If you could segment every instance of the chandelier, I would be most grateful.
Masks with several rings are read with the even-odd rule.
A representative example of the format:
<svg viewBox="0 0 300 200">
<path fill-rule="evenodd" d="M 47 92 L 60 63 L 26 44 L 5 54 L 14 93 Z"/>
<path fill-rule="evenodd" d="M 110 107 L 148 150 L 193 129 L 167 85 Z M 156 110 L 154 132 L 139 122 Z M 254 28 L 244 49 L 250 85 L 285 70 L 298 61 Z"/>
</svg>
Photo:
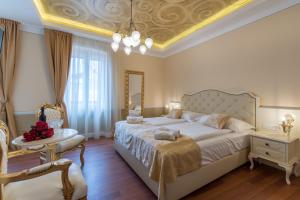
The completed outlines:
<svg viewBox="0 0 300 200">
<path fill-rule="evenodd" d="M 148 37 L 144 40 L 144 44 L 141 43 L 142 40 L 141 35 L 139 31 L 137 31 L 136 27 L 133 21 L 133 0 L 129 0 L 131 1 L 131 16 L 130 21 L 129 28 L 124 34 L 118 33 L 120 32 L 115 32 L 112 37 L 113 41 L 111 44 L 111 48 L 112 48 L 114 52 L 117 52 L 121 44 L 123 43 L 124 49 L 124 51 L 126 55 L 130 55 L 132 51 L 132 49 L 138 47 L 141 54 L 145 54 L 148 48 L 150 50 L 153 44 L 153 40 L 149 37 Z"/>
</svg>

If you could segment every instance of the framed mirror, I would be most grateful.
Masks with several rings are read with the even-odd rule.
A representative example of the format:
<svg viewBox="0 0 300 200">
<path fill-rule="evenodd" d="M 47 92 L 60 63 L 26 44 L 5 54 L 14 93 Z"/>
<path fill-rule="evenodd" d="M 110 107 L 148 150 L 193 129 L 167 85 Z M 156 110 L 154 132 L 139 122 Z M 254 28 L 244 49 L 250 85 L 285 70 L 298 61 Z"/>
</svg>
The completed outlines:
<svg viewBox="0 0 300 200">
<path fill-rule="evenodd" d="M 144 103 L 144 72 L 126 70 L 125 75 L 125 112 L 126 116 L 131 115 L 140 116 L 138 115 L 143 115 Z"/>
</svg>

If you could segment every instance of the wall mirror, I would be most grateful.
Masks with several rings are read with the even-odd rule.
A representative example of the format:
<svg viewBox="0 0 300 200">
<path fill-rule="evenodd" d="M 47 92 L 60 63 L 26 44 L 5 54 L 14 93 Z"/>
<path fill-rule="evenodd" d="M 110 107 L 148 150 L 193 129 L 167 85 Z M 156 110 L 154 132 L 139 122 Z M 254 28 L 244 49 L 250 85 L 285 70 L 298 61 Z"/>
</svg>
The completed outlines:
<svg viewBox="0 0 300 200">
<path fill-rule="evenodd" d="M 126 116 L 129 115 L 134 116 L 143 115 L 144 103 L 144 72 L 134 71 L 127 70 L 125 73 L 125 112 Z"/>
</svg>

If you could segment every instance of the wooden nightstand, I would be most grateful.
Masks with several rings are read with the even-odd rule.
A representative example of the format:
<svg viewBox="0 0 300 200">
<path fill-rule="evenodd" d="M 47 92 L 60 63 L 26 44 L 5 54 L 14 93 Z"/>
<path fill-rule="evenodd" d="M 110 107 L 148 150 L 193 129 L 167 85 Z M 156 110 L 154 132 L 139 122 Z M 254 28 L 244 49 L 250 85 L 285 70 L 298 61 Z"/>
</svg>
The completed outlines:
<svg viewBox="0 0 300 200">
<path fill-rule="evenodd" d="M 296 137 L 288 136 L 282 133 L 276 133 L 264 131 L 260 131 L 254 133 L 250 135 L 251 147 L 251 151 L 248 157 L 251 163 L 250 169 L 252 170 L 254 167 L 254 163 L 253 158 L 261 158 L 275 163 L 284 168 L 286 172 L 286 183 L 289 184 L 291 183 L 289 178 L 293 170 L 294 165 L 298 162 L 297 151 L 297 143 L 299 139 Z"/>
</svg>

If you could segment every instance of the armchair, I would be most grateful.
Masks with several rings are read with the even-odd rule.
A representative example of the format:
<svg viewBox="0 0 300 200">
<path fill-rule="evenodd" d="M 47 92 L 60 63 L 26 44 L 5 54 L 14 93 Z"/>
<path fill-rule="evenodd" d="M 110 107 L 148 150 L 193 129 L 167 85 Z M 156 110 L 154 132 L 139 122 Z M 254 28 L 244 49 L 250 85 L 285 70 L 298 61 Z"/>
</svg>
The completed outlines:
<svg viewBox="0 0 300 200">
<path fill-rule="evenodd" d="M 52 163 L 47 163 L 24 171 L 13 173 L 7 173 L 7 163 L 9 158 L 34 152 L 34 151 L 21 150 L 13 152 L 8 152 L 9 133 L 7 127 L 4 122 L 0 121 L 0 165 L 1 163 L 0 172 L 0 200 L 55 200 L 86 200 L 87 192 L 87 186 L 81 172 L 80 168 L 67 159 L 61 159 Z"/>
<path fill-rule="evenodd" d="M 72 151 L 78 149 L 80 149 L 80 155 L 81 167 L 85 166 L 84 165 L 84 161 L 85 143 L 85 137 L 81 135 L 77 135 L 65 141 L 61 142 L 57 144 L 56 152 L 56 156 L 58 159 L 62 158 L 64 153 L 68 151 Z M 53 105 L 49 104 L 45 104 L 40 107 L 44 106 L 44 112 L 46 116 L 46 122 L 50 124 L 59 121 L 57 120 L 62 120 L 63 112 L 63 111 L 60 107 Z M 46 159 L 46 152 L 41 152 L 41 164 L 42 162 L 43 164 Z M 37 117 L 38 117 L 40 113 L 40 109 L 37 113 Z M 62 123 L 61 125 L 57 128 L 61 128 Z M 57 122 L 56 125 L 58 124 Z"/>
</svg>

